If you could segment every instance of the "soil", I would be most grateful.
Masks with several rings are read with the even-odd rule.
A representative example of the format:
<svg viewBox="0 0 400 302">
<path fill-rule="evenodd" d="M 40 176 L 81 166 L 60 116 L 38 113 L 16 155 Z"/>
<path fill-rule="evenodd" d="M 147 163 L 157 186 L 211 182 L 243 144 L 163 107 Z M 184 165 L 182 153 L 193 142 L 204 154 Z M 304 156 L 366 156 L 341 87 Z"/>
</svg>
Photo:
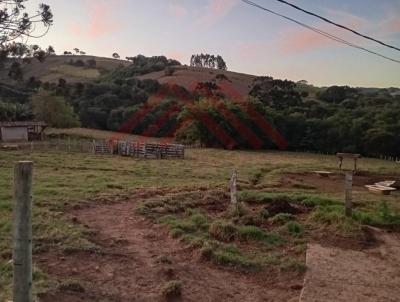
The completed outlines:
<svg viewBox="0 0 400 302">
<path fill-rule="evenodd" d="M 52 252 L 38 255 L 36 262 L 44 271 L 57 280 L 79 280 L 85 292 L 61 290 L 40 296 L 40 301 L 61 301 L 167 301 L 162 294 L 163 288 L 169 280 L 178 280 L 182 282 L 182 295 L 178 301 L 297 301 L 302 287 L 303 276 L 293 273 L 272 274 L 267 272 L 253 273 L 244 273 L 233 270 L 217 267 L 200 259 L 198 252 L 169 237 L 168 232 L 164 227 L 151 223 L 135 213 L 135 203 L 127 201 L 122 203 L 100 205 L 85 209 L 71 210 L 71 220 L 88 226 L 97 233 L 90 239 L 102 247 L 101 252 L 81 252 L 65 255 L 60 252 Z"/>
<path fill-rule="evenodd" d="M 373 302 L 378 301 L 392 302 L 399 301 L 400 293 L 400 266 L 398 260 L 398 256 L 400 252 L 399 238 L 398 234 L 391 234 L 378 230 L 373 230 L 375 236 L 383 244 L 370 250 L 359 251 L 347 250 L 331 247 L 324 247 L 318 244 L 310 244 L 307 253 L 307 271 L 303 290 L 301 295 L 300 302 L 309 302 L 326 301 L 345 302 L 349 301 L 360 302 L 369 301 Z"/>
<path fill-rule="evenodd" d="M 276 216 L 274 215 L 282 213 L 289 214 L 298 214 L 303 212 L 301 208 L 299 207 L 293 206 L 293 205 L 286 201 L 276 200 L 278 201 L 269 202 L 265 208 L 271 216 Z"/>
</svg>

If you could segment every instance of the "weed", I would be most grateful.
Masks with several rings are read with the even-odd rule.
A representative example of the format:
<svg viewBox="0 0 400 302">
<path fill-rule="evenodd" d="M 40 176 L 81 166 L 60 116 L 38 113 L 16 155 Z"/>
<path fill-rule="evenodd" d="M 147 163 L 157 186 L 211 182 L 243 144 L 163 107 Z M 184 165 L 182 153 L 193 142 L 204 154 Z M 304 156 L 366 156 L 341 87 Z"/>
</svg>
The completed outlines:
<svg viewBox="0 0 400 302">
<path fill-rule="evenodd" d="M 317 195 L 308 194 L 300 193 L 272 193 L 268 192 L 246 191 L 242 191 L 238 194 L 240 202 L 241 201 L 250 203 L 263 204 L 274 202 L 282 202 L 302 204 L 303 205 L 312 207 L 338 204 L 338 201 L 333 199 Z"/>
<path fill-rule="evenodd" d="M 269 244 L 273 245 L 278 243 L 282 240 L 281 239 L 278 234 L 268 233 L 259 228 L 255 226 L 240 226 L 237 230 L 239 239 L 247 241 L 258 241 L 267 244 Z"/>
<path fill-rule="evenodd" d="M 283 258 L 285 259 L 281 259 L 281 262 L 279 266 L 281 270 L 286 271 L 290 271 L 303 272 L 306 270 L 306 266 L 304 263 L 294 259 Z"/>
<path fill-rule="evenodd" d="M 178 238 L 182 237 L 185 233 L 182 229 L 178 228 L 172 228 L 170 231 L 170 233 L 173 239 L 174 238 Z"/>
<path fill-rule="evenodd" d="M 374 211 L 363 211 L 357 210 L 353 212 L 353 218 L 363 224 L 375 226 L 379 226 L 383 227 L 387 226 L 400 225 L 400 214 L 396 213 L 390 208 L 386 202 L 382 201 Z"/>
<path fill-rule="evenodd" d="M 200 236 L 193 235 L 189 234 L 187 234 L 182 237 L 182 241 L 188 244 L 193 248 L 202 248 L 204 244 L 204 239 Z"/>
<path fill-rule="evenodd" d="M 167 264 L 172 264 L 172 263 L 171 259 L 167 256 L 166 255 L 162 255 L 158 257 L 157 260 L 158 263 Z"/>
<path fill-rule="evenodd" d="M 248 207 L 243 203 L 240 202 L 235 205 L 230 205 L 227 216 L 232 218 L 233 217 L 241 217 L 248 214 L 250 211 Z"/>
<path fill-rule="evenodd" d="M 222 220 L 215 220 L 209 227 L 209 234 L 215 239 L 227 242 L 232 241 L 235 239 L 237 233 L 237 229 L 235 225 L 228 221 Z"/>
<path fill-rule="evenodd" d="M 255 171 L 253 174 L 252 173 L 249 179 L 251 184 L 254 186 L 258 184 L 262 178 L 263 176 L 263 172 L 260 170 Z"/>
<path fill-rule="evenodd" d="M 200 229 L 207 230 L 208 228 L 208 219 L 205 215 L 199 214 L 193 214 L 190 218 L 190 220 L 196 227 Z"/>
<path fill-rule="evenodd" d="M 180 297 L 182 293 L 182 282 L 177 280 L 172 280 L 174 281 L 170 281 L 164 285 L 162 292 L 162 294 L 167 300 L 168 301 Z"/>
<path fill-rule="evenodd" d="M 58 290 L 61 291 L 66 291 L 73 292 L 84 293 L 85 291 L 85 289 L 81 282 L 77 280 L 68 280 L 64 281 L 58 285 Z"/>
<path fill-rule="evenodd" d="M 336 205 L 332 206 L 319 206 L 314 210 L 310 216 L 311 220 L 333 227 L 337 230 L 344 233 L 351 233 L 360 229 L 360 225 L 356 221 L 351 218 L 345 216 L 344 206 L 340 205 Z"/>
<path fill-rule="evenodd" d="M 304 232 L 304 227 L 300 224 L 299 223 L 294 221 L 291 221 L 286 223 L 286 227 L 289 233 L 295 236 L 302 236 Z"/>
<path fill-rule="evenodd" d="M 260 215 L 250 214 L 248 214 L 243 216 L 238 219 L 238 223 L 240 223 L 244 225 L 248 225 L 259 226 L 264 222 L 264 218 Z"/>
<path fill-rule="evenodd" d="M 264 208 L 260 211 L 260 217 L 263 219 L 267 219 L 271 216 L 268 210 Z"/>
<path fill-rule="evenodd" d="M 289 221 L 294 219 L 295 217 L 294 215 L 286 213 L 280 213 L 278 214 L 277 214 L 270 219 L 270 222 L 273 224 L 280 224 L 278 225 L 284 224 Z"/>
</svg>

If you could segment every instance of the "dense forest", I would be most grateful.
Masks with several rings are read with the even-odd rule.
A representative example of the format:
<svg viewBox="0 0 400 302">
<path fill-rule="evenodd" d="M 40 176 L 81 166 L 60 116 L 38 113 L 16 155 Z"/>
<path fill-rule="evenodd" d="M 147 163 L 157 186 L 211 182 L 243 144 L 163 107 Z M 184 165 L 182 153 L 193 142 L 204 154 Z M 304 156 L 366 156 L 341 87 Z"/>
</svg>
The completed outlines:
<svg viewBox="0 0 400 302">
<path fill-rule="evenodd" d="M 370 89 L 352 88 L 345 86 L 334 86 L 326 88 L 316 88 L 303 81 L 297 83 L 268 77 L 255 78 L 250 88 L 249 96 L 244 99 L 231 99 L 220 87 L 231 80 L 224 74 L 217 74 L 212 81 L 198 83 L 193 91 L 188 91 L 183 87 L 171 84 L 161 84 L 154 80 L 138 80 L 137 76 L 154 71 L 164 71 L 166 75 L 172 75 L 181 65 L 178 61 L 170 60 L 163 56 L 153 57 L 138 56 L 129 58 L 131 64 L 125 67 L 121 66 L 114 71 L 103 76 L 98 80 L 88 83 L 70 83 L 60 78 L 58 83 L 43 83 L 33 78 L 23 80 L 16 86 L 0 84 L 0 120 L 28 120 L 34 118 L 46 119 L 54 127 L 82 126 L 94 128 L 128 132 L 150 136 L 173 136 L 183 143 L 217 147 L 249 149 L 275 148 L 304 151 L 312 151 L 332 153 L 341 151 L 348 152 L 358 152 L 370 156 L 400 156 L 400 95 L 389 89 Z M 87 62 L 93 66 L 96 62 Z"/>
</svg>

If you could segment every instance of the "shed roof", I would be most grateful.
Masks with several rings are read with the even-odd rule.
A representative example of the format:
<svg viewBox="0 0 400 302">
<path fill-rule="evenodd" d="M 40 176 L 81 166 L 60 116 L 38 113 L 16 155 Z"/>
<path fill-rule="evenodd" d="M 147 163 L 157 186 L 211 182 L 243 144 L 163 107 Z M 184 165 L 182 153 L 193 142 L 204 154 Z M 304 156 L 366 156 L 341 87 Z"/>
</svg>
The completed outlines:
<svg viewBox="0 0 400 302">
<path fill-rule="evenodd" d="M 46 127 L 48 126 L 45 122 L 41 121 L 16 121 L 14 122 L 0 122 L 0 127 L 24 127 L 39 126 Z"/>
</svg>

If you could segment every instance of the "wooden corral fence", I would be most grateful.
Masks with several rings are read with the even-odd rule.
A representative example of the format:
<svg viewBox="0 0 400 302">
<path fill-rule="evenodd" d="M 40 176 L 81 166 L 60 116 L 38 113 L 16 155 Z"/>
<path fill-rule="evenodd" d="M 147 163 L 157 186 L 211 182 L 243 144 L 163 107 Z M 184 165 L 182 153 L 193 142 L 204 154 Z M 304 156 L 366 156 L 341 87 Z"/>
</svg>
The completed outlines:
<svg viewBox="0 0 400 302">
<path fill-rule="evenodd" d="M 147 143 L 131 141 L 99 141 L 93 140 L 93 153 L 98 154 L 111 154 L 123 156 L 127 156 L 139 158 L 154 158 L 158 159 L 175 158 L 184 158 L 185 154 L 185 149 L 184 145 L 176 144 L 151 143 Z"/>
<path fill-rule="evenodd" d="M 116 155 L 133 157 L 138 158 L 153 158 L 157 159 L 178 158 L 184 158 L 186 146 L 179 144 L 171 144 L 147 142 L 149 143 L 130 141 L 117 141 L 95 140 L 87 140 L 66 138 L 68 139 L 55 139 L 47 141 L 37 141 L 9 144 L 11 143 L 0 143 L 0 150 L 7 151 L 18 150 L 30 152 L 38 151 L 43 152 L 59 151 L 85 153 Z"/>
<path fill-rule="evenodd" d="M 38 151 L 42 152 L 57 151 L 61 151 L 83 153 L 92 153 L 93 145 L 92 140 L 72 139 L 54 139 L 46 141 L 33 141 L 29 142 L 7 143 L 0 143 L 0 150 L 6 151 L 18 150 L 31 152 Z"/>
</svg>

